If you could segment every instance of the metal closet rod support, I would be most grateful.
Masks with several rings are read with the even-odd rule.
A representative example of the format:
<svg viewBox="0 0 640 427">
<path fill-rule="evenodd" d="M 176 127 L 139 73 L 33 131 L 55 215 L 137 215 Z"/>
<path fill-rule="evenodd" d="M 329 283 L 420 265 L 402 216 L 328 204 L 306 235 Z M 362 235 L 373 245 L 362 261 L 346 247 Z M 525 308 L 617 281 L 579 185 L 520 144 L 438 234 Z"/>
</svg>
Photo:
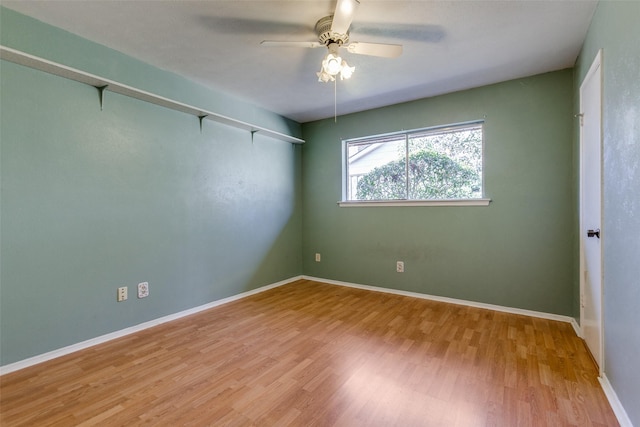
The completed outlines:
<svg viewBox="0 0 640 427">
<path fill-rule="evenodd" d="M 294 144 L 304 144 L 304 140 L 296 137 L 262 127 L 216 113 L 208 111 L 126 85 L 51 61 L 14 49 L 0 45 L 0 58 L 14 63 L 93 86 L 99 91 L 101 109 L 103 108 L 104 92 L 109 91 L 192 115 L 197 116 L 200 122 L 200 127 L 202 131 L 202 120 L 206 119 L 234 127 L 250 131 L 252 135 L 257 133 Z"/>
</svg>

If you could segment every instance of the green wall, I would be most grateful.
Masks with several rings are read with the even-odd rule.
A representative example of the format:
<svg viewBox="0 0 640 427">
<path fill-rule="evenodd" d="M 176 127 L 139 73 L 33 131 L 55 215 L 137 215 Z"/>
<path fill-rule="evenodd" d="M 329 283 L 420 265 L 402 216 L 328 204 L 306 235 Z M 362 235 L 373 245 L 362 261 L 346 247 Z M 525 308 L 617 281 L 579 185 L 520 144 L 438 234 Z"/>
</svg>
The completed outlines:
<svg viewBox="0 0 640 427">
<path fill-rule="evenodd" d="M 0 62 L 1 119 L 0 316 L 0 365 L 4 365 L 301 274 L 301 147 L 257 135 L 252 142 L 251 133 L 205 120 L 202 132 L 195 117 L 108 92 L 101 112 L 96 88 L 7 62 Z M 212 91 L 118 53 L 2 8 L 1 39 L 2 44 L 230 116 L 300 136 L 300 126 L 269 112 Z M 134 286 L 143 281 L 150 282 L 150 297 L 137 300 Z M 130 299 L 116 303 L 116 288 L 127 284 Z"/>
<path fill-rule="evenodd" d="M 640 26 L 640 2 L 635 1 L 600 2 L 595 14 L 576 67 L 576 89 L 581 84 L 599 49 L 603 49 L 602 59 L 603 81 L 603 173 L 604 187 L 602 236 L 604 263 L 604 295 L 603 306 L 604 328 L 604 371 L 631 421 L 635 426 L 640 426 L 640 375 L 638 357 L 640 353 L 640 230 L 640 46 Z"/>
<path fill-rule="evenodd" d="M 11 11 L 0 7 L 0 43 L 14 48 L 193 105 L 307 139 L 305 146 L 294 146 L 218 124 L 206 121 L 201 133 L 196 118 L 109 92 L 102 112 L 94 88 L 3 61 L 0 74 L 0 366 L 301 274 L 317 277 L 575 316 L 579 314 L 577 268 L 577 150 L 573 116 L 577 89 L 598 48 L 604 47 L 605 143 L 605 333 L 606 372 L 632 420 L 640 423 L 633 399 L 640 395 L 634 357 L 640 350 L 636 304 L 639 300 L 640 218 L 637 201 L 640 176 L 638 52 L 636 19 L 640 2 L 599 4 L 575 73 L 566 70 L 346 116 L 304 124 L 299 124 Z M 485 119 L 485 190 L 492 203 L 487 207 L 431 207 L 341 208 L 341 139 L 479 119 Z M 150 281 L 151 296 L 138 301 L 133 290 L 139 281 Z M 129 301 L 115 302 L 116 287 L 129 286 Z M 406 273 L 395 273 L 395 260 L 404 260 Z M 323 255 L 320 264 L 313 261 L 316 251 Z"/>
<path fill-rule="evenodd" d="M 566 315 L 573 315 L 573 291 L 576 280 L 574 257 L 574 229 L 576 222 L 574 205 L 575 185 L 573 169 L 572 125 L 573 117 L 572 70 L 566 70 L 346 116 L 304 124 L 303 135 L 307 142 L 303 148 L 303 261 L 305 275 Z M 485 119 L 485 194 L 493 200 L 488 207 L 387 207 L 341 208 L 336 203 L 341 197 L 341 139 L 474 120 Z M 396 260 L 405 261 L 405 273 L 395 273 Z M 322 253 L 322 262 L 314 262 L 315 252 Z"/>
</svg>

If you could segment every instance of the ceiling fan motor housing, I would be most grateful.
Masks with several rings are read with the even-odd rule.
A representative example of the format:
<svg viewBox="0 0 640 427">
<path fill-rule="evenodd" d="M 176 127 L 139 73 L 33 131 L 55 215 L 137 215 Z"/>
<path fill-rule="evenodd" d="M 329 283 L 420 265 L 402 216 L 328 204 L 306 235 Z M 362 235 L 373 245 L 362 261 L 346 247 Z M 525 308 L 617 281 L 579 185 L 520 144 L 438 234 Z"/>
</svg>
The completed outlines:
<svg viewBox="0 0 640 427">
<path fill-rule="evenodd" d="M 344 34 L 332 33 L 331 30 L 333 19 L 333 14 L 320 19 L 316 24 L 315 29 L 320 43 L 326 46 L 332 42 L 341 45 L 348 43 L 349 38 L 349 34 Z"/>
</svg>

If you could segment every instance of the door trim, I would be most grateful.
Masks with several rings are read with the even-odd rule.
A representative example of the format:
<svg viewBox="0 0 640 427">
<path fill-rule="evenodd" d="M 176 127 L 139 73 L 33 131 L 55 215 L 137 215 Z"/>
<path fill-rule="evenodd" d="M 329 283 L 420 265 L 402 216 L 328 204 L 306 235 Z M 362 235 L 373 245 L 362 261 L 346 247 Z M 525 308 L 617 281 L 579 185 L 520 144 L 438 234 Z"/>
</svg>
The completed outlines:
<svg viewBox="0 0 640 427">
<path fill-rule="evenodd" d="M 585 281 L 584 240 L 583 232 L 587 228 L 584 220 L 583 193 L 584 188 L 583 180 L 584 166 L 583 157 L 584 157 L 583 148 L 584 144 L 583 127 L 580 121 L 579 130 L 579 157 L 580 161 L 579 174 L 579 249 L 580 309 L 580 328 L 582 337 L 584 337 L 584 315 Z M 580 85 L 579 92 L 579 108 L 582 109 L 582 93 L 585 82 L 599 71 L 600 89 L 600 168 L 601 173 L 600 180 L 600 219 L 601 217 L 600 229 L 604 231 L 604 211 L 603 207 L 604 201 L 603 180 L 604 161 L 603 154 L 603 128 L 602 124 L 603 110 L 603 97 L 602 48 L 597 53 L 589 69 Z M 600 359 L 598 368 L 600 378 L 604 375 L 605 358 L 604 349 L 604 265 L 603 261 L 604 257 L 604 238 L 606 238 L 606 232 L 603 232 L 600 238 L 600 313 L 600 330 L 599 349 Z M 582 122 L 582 111 L 580 111 L 579 118 Z"/>
</svg>

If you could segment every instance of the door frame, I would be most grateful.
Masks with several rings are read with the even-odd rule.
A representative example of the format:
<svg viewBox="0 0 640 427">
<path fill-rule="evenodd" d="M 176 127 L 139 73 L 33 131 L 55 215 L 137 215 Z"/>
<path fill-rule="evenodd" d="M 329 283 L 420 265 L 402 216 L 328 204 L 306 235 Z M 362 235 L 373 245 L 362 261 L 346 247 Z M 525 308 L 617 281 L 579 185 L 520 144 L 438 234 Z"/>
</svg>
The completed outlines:
<svg viewBox="0 0 640 427">
<path fill-rule="evenodd" d="M 579 102 L 580 114 L 578 114 L 580 120 L 579 131 L 579 210 L 579 247 L 580 305 L 580 328 L 581 334 L 584 338 L 584 313 L 585 283 L 584 234 L 588 226 L 584 220 L 584 202 L 583 197 L 584 185 L 583 181 L 584 167 L 584 138 L 582 122 L 583 117 L 582 112 L 582 92 L 585 82 L 596 73 L 599 80 L 600 98 L 600 180 L 600 222 L 599 226 L 601 231 L 600 242 L 600 320 L 599 349 L 600 359 L 598 368 L 600 378 L 604 375 L 605 358 L 604 349 L 604 261 L 604 246 L 603 242 L 607 235 L 601 232 L 604 228 L 604 199 L 603 172 L 604 168 L 603 147 L 603 84 L 602 61 L 602 48 L 597 53 L 579 88 Z"/>
</svg>

